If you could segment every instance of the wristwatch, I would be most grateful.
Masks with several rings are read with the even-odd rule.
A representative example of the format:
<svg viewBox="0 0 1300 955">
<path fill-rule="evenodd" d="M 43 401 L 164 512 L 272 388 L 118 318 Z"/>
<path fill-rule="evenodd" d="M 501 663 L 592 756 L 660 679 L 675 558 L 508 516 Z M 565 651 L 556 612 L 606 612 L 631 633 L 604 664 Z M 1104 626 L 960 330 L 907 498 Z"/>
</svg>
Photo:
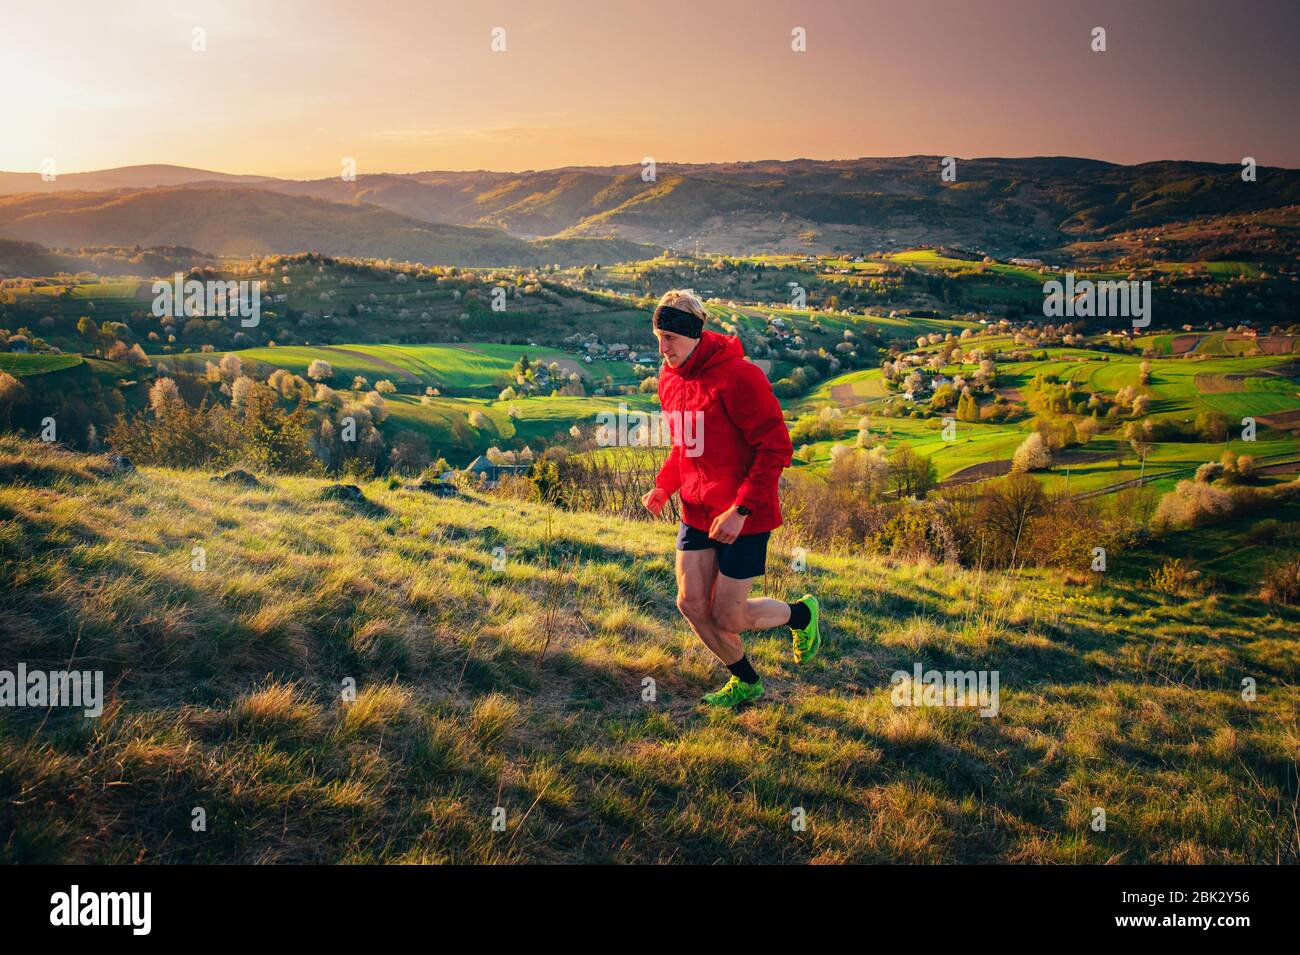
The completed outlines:
<svg viewBox="0 0 1300 955">
<path fill-rule="evenodd" d="M 742 516 L 747 517 L 752 515 L 752 510 L 743 505 L 736 505 L 736 512 Z"/>
</svg>

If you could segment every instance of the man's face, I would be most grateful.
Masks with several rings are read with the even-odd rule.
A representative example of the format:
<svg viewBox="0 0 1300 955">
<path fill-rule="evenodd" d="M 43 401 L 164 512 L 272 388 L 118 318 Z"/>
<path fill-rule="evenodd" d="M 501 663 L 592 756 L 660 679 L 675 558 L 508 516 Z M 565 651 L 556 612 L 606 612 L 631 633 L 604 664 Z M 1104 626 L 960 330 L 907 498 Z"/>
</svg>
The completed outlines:
<svg viewBox="0 0 1300 955">
<path fill-rule="evenodd" d="M 670 366 L 676 368 L 681 366 L 688 358 L 699 340 L 656 328 L 654 332 L 658 341 L 658 350 Z"/>
</svg>

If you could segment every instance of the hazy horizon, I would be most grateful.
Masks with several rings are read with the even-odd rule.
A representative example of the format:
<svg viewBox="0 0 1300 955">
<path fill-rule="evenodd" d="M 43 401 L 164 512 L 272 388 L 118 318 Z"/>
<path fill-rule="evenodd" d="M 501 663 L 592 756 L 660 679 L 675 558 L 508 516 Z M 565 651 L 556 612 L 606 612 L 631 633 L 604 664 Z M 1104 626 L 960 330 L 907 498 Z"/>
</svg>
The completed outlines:
<svg viewBox="0 0 1300 955">
<path fill-rule="evenodd" d="M 83 0 L 9 9 L 0 45 L 0 87 L 8 94 L 0 169 L 37 172 L 52 157 L 59 175 L 152 163 L 301 180 L 337 177 L 344 156 L 356 159 L 356 174 L 539 170 L 575 166 L 637 165 L 648 155 L 661 164 L 815 160 L 921 155 L 993 158 L 1068 156 L 1128 165 L 1160 160 L 1235 163 L 1250 155 L 1262 166 L 1300 168 L 1300 132 L 1293 123 L 1300 7 L 1274 0 L 1067 4 L 996 0 L 976 9 L 948 0 L 909 4 L 820 2 L 793 6 L 773 0 L 702 6 L 674 0 L 645 5 L 622 0 L 597 9 L 562 0 L 543 8 L 507 0 L 467 8 L 446 4 L 399 3 L 380 12 L 336 0 L 263 9 L 249 0 L 194 3 L 182 11 L 158 0 L 141 1 L 130 18 Z M 1092 27 L 1106 28 L 1107 52 L 1090 50 Z M 790 49 L 793 28 L 806 29 L 806 53 Z M 490 50 L 493 28 L 505 28 L 506 52 Z M 203 51 L 195 51 L 194 29 L 203 29 Z"/>
<path fill-rule="evenodd" d="M 639 163 L 566 163 L 562 165 L 522 169 L 477 168 L 469 169 L 429 168 L 400 171 L 381 169 L 357 172 L 357 177 L 374 176 L 406 176 L 442 173 L 472 173 L 476 172 L 521 174 L 569 169 L 586 169 L 625 166 L 631 169 L 641 168 Z M 200 165 L 192 166 L 174 163 L 145 161 L 121 166 L 68 170 L 59 169 L 59 177 L 107 172 L 124 169 L 156 167 L 176 168 L 227 176 L 262 177 L 287 181 L 308 181 L 334 178 L 334 176 L 277 176 L 253 170 L 235 171 Z M 682 162 L 669 159 L 657 161 L 658 167 L 723 165 L 741 163 L 752 164 L 807 161 L 832 163 L 879 159 L 941 158 L 937 154 L 911 154 L 816 158 L 807 156 L 739 158 Z M 1104 163 L 1119 166 L 1133 166 L 1165 162 L 1182 163 L 1236 164 L 1184 157 L 1166 157 L 1133 163 L 1120 163 L 1091 156 L 1067 155 L 1031 155 L 1020 156 L 954 156 L 959 162 L 1034 159 L 1074 159 Z M 0 174 L 40 175 L 41 169 L 0 169 Z M 1300 167 L 1260 163 L 1260 168 L 1300 169 Z"/>
</svg>

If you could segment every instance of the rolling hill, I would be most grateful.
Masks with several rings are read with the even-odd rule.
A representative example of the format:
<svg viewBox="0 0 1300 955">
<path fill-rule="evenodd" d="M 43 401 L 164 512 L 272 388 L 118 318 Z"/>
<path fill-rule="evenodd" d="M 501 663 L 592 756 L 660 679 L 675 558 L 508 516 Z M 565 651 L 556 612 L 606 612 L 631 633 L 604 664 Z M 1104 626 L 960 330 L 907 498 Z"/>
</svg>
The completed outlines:
<svg viewBox="0 0 1300 955">
<path fill-rule="evenodd" d="M 0 180 L 0 194 L 29 186 L 42 192 L 142 186 L 210 192 L 215 183 L 397 214 L 400 220 L 370 219 L 360 233 L 378 244 L 361 252 L 384 256 L 397 240 L 388 231 L 414 228 L 408 221 L 504 230 L 518 238 L 619 238 L 660 248 L 703 248 L 724 253 L 857 251 L 927 243 L 977 247 L 996 255 L 1021 255 L 1164 224 L 1193 222 L 1213 233 L 1216 219 L 1300 204 L 1300 171 L 1260 167 L 1257 182 L 1243 183 L 1237 165 L 1170 161 L 1127 166 L 1067 157 L 957 159 L 957 181 L 941 182 L 937 155 L 824 161 L 806 160 L 657 165 L 654 182 L 642 181 L 642 166 L 574 167 L 518 173 L 434 171 L 408 174 L 362 174 L 350 183 L 339 178 L 299 181 L 254 177 L 233 177 L 173 167 L 138 167 L 61 177 L 54 183 L 41 183 L 37 175 Z M 287 246 L 276 231 L 265 233 L 265 241 L 278 252 L 299 249 L 303 240 L 290 226 Z M 216 230 L 238 250 L 257 249 L 252 229 L 233 237 Z M 41 240 L 38 233 L 8 231 L 0 218 L 0 235 Z M 212 244 L 181 242 L 216 252 Z M 468 234 L 462 238 L 471 251 L 476 244 Z M 129 245 L 124 237 L 103 240 Z"/>
<path fill-rule="evenodd" d="M 0 172 L 0 195 L 28 193 L 47 193 L 71 191 L 100 191 L 126 188 L 137 189 L 174 186 L 199 182 L 215 185 L 243 185 L 270 181 L 270 177 L 251 175 L 236 175 L 165 164 L 152 164 L 121 167 L 82 173 L 58 174 L 49 182 L 39 173 Z"/>
<path fill-rule="evenodd" d="M 643 257 L 656 251 L 621 240 L 587 240 L 575 238 L 529 242 L 512 237 L 500 229 L 438 224 L 407 217 L 373 205 L 340 203 L 242 188 L 175 188 L 17 195 L 0 198 L 0 236 L 55 246 L 189 246 L 217 254 L 250 255 L 278 252 L 314 251 L 334 255 L 365 255 L 409 261 L 466 265 L 534 265 Z"/>
<path fill-rule="evenodd" d="M 353 184 L 334 179 L 303 183 L 267 182 L 262 188 L 372 203 L 424 219 L 469 225 L 494 224 L 520 235 L 615 235 L 667 247 L 685 247 L 698 240 L 702 247 L 722 252 L 775 251 L 823 251 L 920 242 L 966 244 L 1015 253 L 1053 247 L 1071 238 L 1206 216 L 1300 203 L 1300 172 L 1262 168 L 1258 183 L 1241 183 L 1239 166 L 1167 161 L 1130 166 L 1063 157 L 958 160 L 958 182 L 941 183 L 938 172 L 941 156 L 883 159 L 766 161 L 691 165 L 659 163 L 654 183 L 641 181 L 641 166 L 563 168 L 518 174 L 430 172 L 399 176 L 359 176 Z"/>
<path fill-rule="evenodd" d="M 218 263 L 215 257 L 192 248 L 178 247 L 130 248 L 120 246 L 80 247 L 74 250 L 49 249 L 39 243 L 16 240 L 0 239 L 0 277 L 52 276 L 61 273 L 92 272 L 103 275 L 137 275 L 142 277 L 164 275 L 180 270 Z"/>
</svg>

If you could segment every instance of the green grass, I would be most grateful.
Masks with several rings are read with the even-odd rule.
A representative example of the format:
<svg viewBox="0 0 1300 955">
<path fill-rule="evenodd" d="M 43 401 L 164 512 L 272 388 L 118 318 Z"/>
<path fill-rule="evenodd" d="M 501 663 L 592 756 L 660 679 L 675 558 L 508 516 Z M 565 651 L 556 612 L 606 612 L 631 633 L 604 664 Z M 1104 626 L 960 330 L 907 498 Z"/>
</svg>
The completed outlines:
<svg viewBox="0 0 1300 955">
<path fill-rule="evenodd" d="M 1009 279 L 1022 284 L 1038 286 L 1040 291 L 1043 283 L 1051 279 L 1060 277 L 1060 273 L 1040 273 L 1037 267 L 1017 265 L 999 262 L 985 263 L 979 260 L 970 261 L 944 256 L 932 249 L 917 249 L 891 254 L 885 257 L 890 261 L 923 269 L 947 272 L 976 272 Z M 1126 273 L 1101 270 L 1076 270 L 1077 279 L 1087 278 L 1093 280 L 1115 279 L 1124 278 Z"/>
<path fill-rule="evenodd" d="M 134 299 L 141 288 L 142 282 L 122 279 L 77 284 L 69 286 L 55 285 L 30 287 L 19 290 L 22 294 L 37 297 L 51 297 L 60 294 L 65 287 L 70 288 L 72 298 L 84 301 L 90 301 L 124 299 Z"/>
<path fill-rule="evenodd" d="M 1171 418 L 1191 422 L 1204 410 L 1218 410 L 1232 417 L 1257 416 L 1300 408 L 1300 384 L 1293 378 L 1266 372 L 1284 365 L 1288 359 L 1276 356 L 1256 356 L 1190 361 L 1180 358 L 1150 358 L 1151 372 L 1149 386 L 1141 389 L 1152 397 L 1151 415 L 1156 419 Z M 1024 387 L 1038 374 L 1052 375 L 1062 381 L 1073 380 L 1086 391 L 1112 397 L 1122 387 L 1139 388 L 1142 359 L 1135 356 L 1119 356 L 1079 349 L 1047 349 L 1048 360 L 997 364 L 997 387 Z M 1207 393 L 1197 377 L 1229 374 L 1258 376 L 1244 379 L 1245 392 Z M 1104 357 L 1110 360 L 1083 360 L 1089 357 Z"/>
<path fill-rule="evenodd" d="M 597 412 L 616 409 L 624 401 L 631 410 L 653 408 L 653 394 L 578 397 L 541 395 L 496 401 L 517 358 L 526 354 L 531 361 L 558 362 L 565 375 L 577 369 L 591 390 L 608 373 L 618 385 L 637 382 L 630 363 L 617 361 L 584 362 L 574 354 L 551 348 L 483 343 L 471 344 L 298 346 L 248 349 L 237 352 L 243 361 L 256 362 L 261 374 L 280 367 L 304 376 L 313 359 L 328 360 L 334 372 L 333 386 L 344 389 L 359 374 L 372 385 L 383 378 L 393 382 L 399 392 L 385 396 L 389 416 L 383 427 L 390 435 L 400 428 L 426 435 L 435 451 L 449 452 L 457 465 L 492 446 L 517 439 L 530 442 L 541 436 L 549 439 L 576 424 L 587 432 L 594 426 Z M 203 353 L 184 356 L 169 356 L 158 359 L 199 371 L 206 362 L 219 362 L 222 353 Z M 468 419 L 477 411 L 488 418 L 488 424 L 475 428 Z M 427 386 L 440 389 L 441 396 L 424 397 L 422 393 Z"/>
<path fill-rule="evenodd" d="M 984 272 L 1040 286 L 1049 276 L 1042 275 L 1035 268 L 998 263 L 985 264 L 980 261 L 967 261 L 943 256 L 932 250 L 913 250 L 894 254 L 887 257 L 890 261 L 922 268 L 949 271 L 967 271 Z"/>
<path fill-rule="evenodd" d="M 620 401 L 626 403 L 629 410 L 650 410 L 658 407 L 649 395 L 597 397 L 539 397 L 519 398 L 504 402 L 473 398 L 438 397 L 425 399 L 407 395 L 389 395 L 386 399 L 389 415 L 388 430 L 395 426 L 426 434 L 436 449 L 458 448 L 463 451 L 477 453 L 491 445 L 517 438 L 529 441 L 540 436 L 550 437 L 576 424 L 586 433 L 596 425 L 596 415 L 602 411 L 618 411 Z M 491 422 L 487 428 L 475 429 L 469 426 L 468 419 L 474 411 L 482 412 Z M 467 432 L 469 437 L 464 441 L 458 434 Z"/>
<path fill-rule="evenodd" d="M 1113 553 L 1108 580 L 1082 588 L 1054 573 L 977 574 L 946 566 L 898 566 L 863 554 L 809 553 L 807 572 L 787 571 L 797 527 L 774 534 L 766 588 L 775 595 L 818 593 L 831 636 L 814 666 L 795 668 L 783 630 L 753 636 L 746 645 L 769 690 L 762 703 L 740 713 L 702 712 L 694 700 L 726 676 L 686 627 L 674 606 L 673 526 L 551 511 L 539 504 L 487 497 L 445 500 L 368 483 L 366 509 L 320 500 L 321 480 L 267 476 L 254 490 L 212 483 L 204 473 L 157 470 L 113 478 L 102 461 L 0 438 L 0 657 L 5 665 L 102 667 L 114 697 L 101 719 L 17 709 L 0 710 L 0 858 L 9 862 L 691 862 L 1231 862 L 1296 862 L 1297 616 L 1244 597 L 1163 595 L 1142 582 L 1150 557 Z M 917 664 L 942 669 L 997 669 L 1001 710 L 989 719 L 970 709 L 894 707 L 889 675 Z M 1258 700 L 1241 700 L 1241 675 L 1258 680 Z M 190 571 L 192 547 L 206 547 L 207 570 Z M 1093 807 L 1106 808 L 1107 831 L 1090 830 Z M 206 809 L 207 832 L 191 830 L 192 808 Z M 794 808 L 806 811 L 807 831 L 791 830 Z M 505 831 L 492 830 L 494 808 L 505 809 Z M 342 700 L 344 680 L 356 681 L 356 701 Z M 655 680 L 656 699 L 642 700 L 646 677 Z M 507 554 L 503 570 L 492 570 L 495 547 Z"/>
<path fill-rule="evenodd" d="M 422 391 L 426 387 L 478 393 L 501 389 L 509 379 L 510 369 L 523 354 L 533 361 L 558 362 L 567 374 L 573 370 L 589 381 L 611 375 L 617 385 L 637 381 L 628 362 L 594 360 L 589 364 L 573 353 L 554 348 L 482 343 L 459 344 L 399 345 L 349 344 L 325 346 L 286 346 L 253 348 L 235 352 L 242 360 L 251 361 L 268 371 L 279 367 L 303 376 L 316 358 L 329 362 L 335 373 L 335 387 L 347 386 L 357 374 L 373 383 L 386 378 L 403 391 Z M 224 353 L 198 353 L 187 355 L 163 356 L 159 359 L 202 368 L 207 361 L 218 362 Z"/>
<path fill-rule="evenodd" d="M 846 404 L 843 395 L 851 395 L 850 403 L 862 402 L 867 403 L 875 399 L 884 398 L 889 393 L 885 388 L 881 370 L 877 368 L 856 370 L 822 381 L 807 392 L 793 405 L 800 410 L 810 410 L 826 405 Z M 840 392 L 841 397 L 836 396 L 836 391 Z"/>
<path fill-rule="evenodd" d="M 1223 278 L 1242 277 L 1253 278 L 1259 276 L 1260 268 L 1252 263 L 1231 261 L 1185 262 L 1159 262 L 1158 267 L 1163 271 L 1174 273 L 1185 273 L 1196 269 L 1203 268 L 1212 276 L 1219 279 Z"/>
<path fill-rule="evenodd" d="M 1158 493 L 1168 492 L 1180 480 L 1192 477 L 1196 468 L 1203 463 L 1220 460 L 1225 448 L 1237 454 L 1247 454 L 1260 458 L 1282 455 L 1288 458 L 1300 456 L 1300 447 L 1291 439 L 1259 440 L 1252 442 L 1234 440 L 1227 443 L 1167 442 L 1153 444 L 1146 457 L 1145 470 L 1127 442 L 1111 434 L 1099 437 L 1082 448 L 1071 449 L 1050 471 L 1039 473 L 1039 479 L 1049 491 L 1064 490 L 1067 482 L 1066 468 L 1068 464 L 1068 489 L 1073 493 L 1099 490 L 1144 476 Z M 1072 452 L 1106 454 L 1105 459 L 1081 463 L 1069 461 Z"/>
<path fill-rule="evenodd" d="M 0 352 L 0 370 L 20 378 L 30 376 L 40 375 L 63 370 L 77 366 L 83 362 L 82 356 L 67 354 L 21 354 Z"/>
<path fill-rule="evenodd" d="M 887 340 L 913 338 L 921 334 L 959 332 L 968 327 L 979 328 L 977 324 L 962 320 L 931 318 L 913 316 L 861 315 L 830 311 L 818 311 L 781 306 L 745 304 L 732 308 L 714 305 L 708 306 L 709 310 L 721 319 L 729 320 L 732 314 L 739 316 L 741 326 L 757 331 L 765 329 L 769 318 L 780 317 L 790 328 L 807 335 L 807 326 L 815 321 L 821 325 L 837 340 L 841 340 L 842 332 L 847 329 L 869 336 L 880 336 Z"/>
<path fill-rule="evenodd" d="M 1037 475 L 1050 490 L 1065 489 L 1069 465 L 1068 490 L 1077 493 L 1101 489 L 1146 475 L 1170 474 L 1154 482 L 1157 491 L 1169 490 L 1186 471 L 1208 461 L 1218 460 L 1225 448 L 1261 457 L 1300 452 L 1300 439 L 1261 427 L 1254 442 L 1241 441 L 1241 419 L 1300 409 L 1300 381 L 1275 372 L 1286 367 L 1287 358 L 1275 356 L 1227 357 L 1190 361 L 1180 358 L 1152 359 L 1149 384 L 1140 385 L 1142 358 L 1077 347 L 1050 347 L 1031 351 L 1047 353 L 1046 360 L 997 363 L 995 389 L 1026 388 L 1038 374 L 1074 381 L 1085 391 L 1111 398 L 1121 388 L 1132 387 L 1151 398 L 1150 418 L 1191 426 L 1202 412 L 1219 411 L 1228 416 L 1231 439 L 1227 445 L 1187 441 L 1155 443 L 1147 457 L 1146 472 L 1119 433 L 1128 418 L 1102 419 L 1107 431 L 1087 446 L 1068 450 L 1053 470 Z M 832 445 L 855 441 L 859 411 L 867 412 L 873 433 L 887 432 L 885 444 L 891 450 L 903 442 L 934 460 L 941 481 L 971 466 L 1010 459 L 1031 428 L 1029 418 L 1010 424 L 958 423 L 958 440 L 945 443 L 939 433 L 941 418 L 884 418 L 877 410 L 887 392 L 878 368 L 849 372 L 818 384 L 798 400 L 787 402 L 792 414 L 812 414 L 827 406 L 846 408 L 840 437 L 811 444 L 811 466 L 818 470 L 828 464 Z M 1207 392 L 1207 380 L 1243 375 L 1239 392 Z M 975 365 L 944 367 L 945 374 L 974 375 Z M 988 347 L 988 340 L 974 339 L 962 343 L 963 348 Z M 1098 456 L 1102 460 L 1078 460 Z"/>
<path fill-rule="evenodd" d="M 1266 513 L 1255 513 L 1213 526 L 1175 531 L 1149 549 L 1135 553 L 1135 558 L 1146 556 L 1153 566 L 1166 559 L 1177 558 L 1188 562 L 1203 573 L 1212 576 L 1212 583 L 1242 592 L 1251 592 L 1272 568 L 1294 555 L 1293 545 L 1285 541 L 1262 540 L 1251 532 L 1269 520 L 1294 524 L 1300 523 L 1300 505 L 1292 501 Z"/>
<path fill-rule="evenodd" d="M 968 467 L 1010 458 L 1027 434 L 1021 427 L 983 423 L 956 422 L 956 440 L 945 441 L 941 432 L 942 422 L 940 418 L 928 419 L 890 418 L 868 412 L 870 433 L 884 440 L 885 447 L 890 451 L 905 443 L 919 454 L 934 459 L 938 479 L 942 482 Z M 836 439 L 808 443 L 810 458 L 807 463 L 816 470 L 829 463 L 832 446 L 837 443 L 853 445 L 856 440 L 858 416 L 845 416 L 843 433 Z"/>
<path fill-rule="evenodd" d="M 1222 357 L 1255 356 L 1259 354 L 1257 340 L 1246 337 L 1230 336 L 1228 332 L 1189 333 L 1164 332 L 1134 339 L 1143 348 L 1149 348 L 1159 356 L 1171 356 L 1173 351 L 1173 343 L 1176 338 L 1190 337 L 1197 339 L 1189 353 L 1198 356 Z M 1292 355 L 1300 351 L 1300 337 L 1293 337 L 1291 343 Z M 1273 360 L 1283 360 L 1274 355 Z"/>
</svg>

